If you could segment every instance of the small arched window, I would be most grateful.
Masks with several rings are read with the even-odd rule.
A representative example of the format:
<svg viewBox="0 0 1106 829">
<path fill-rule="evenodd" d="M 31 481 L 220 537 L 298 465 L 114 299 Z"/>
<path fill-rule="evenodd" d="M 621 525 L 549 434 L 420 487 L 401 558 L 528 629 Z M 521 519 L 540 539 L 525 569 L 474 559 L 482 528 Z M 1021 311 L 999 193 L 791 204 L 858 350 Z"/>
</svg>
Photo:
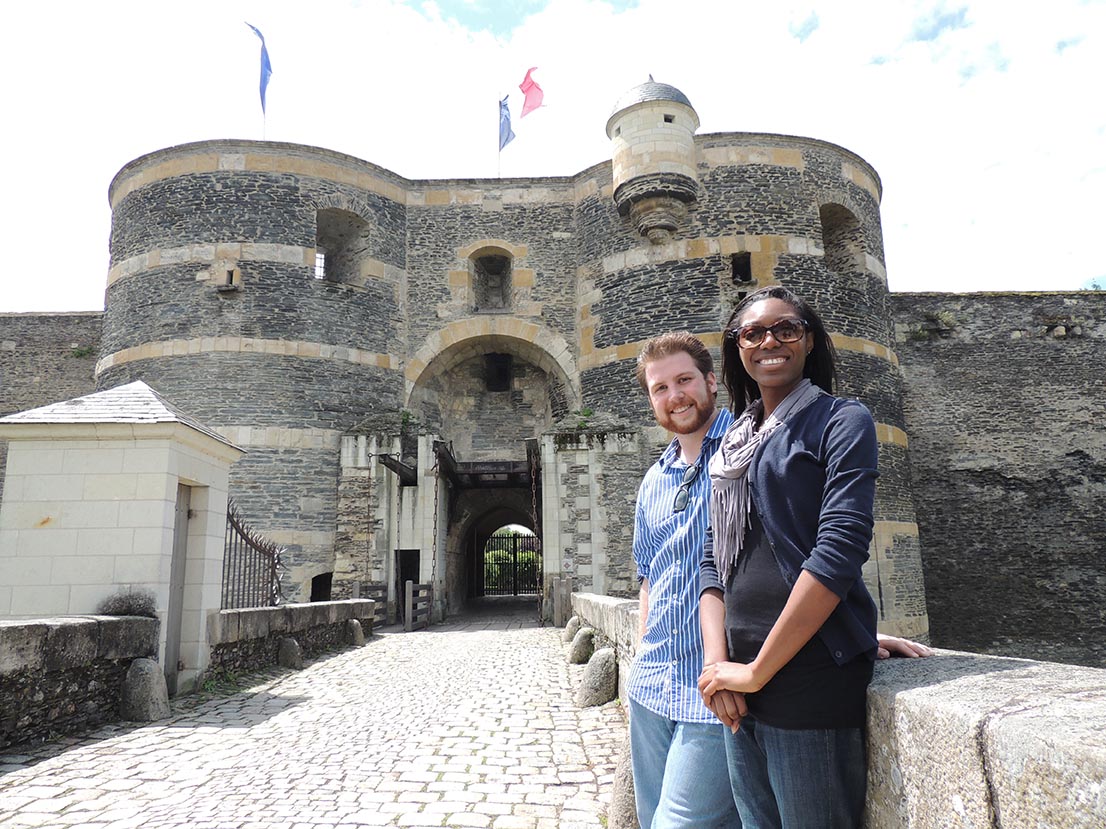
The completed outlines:
<svg viewBox="0 0 1106 829">
<path fill-rule="evenodd" d="M 863 230 L 857 217 L 847 208 L 839 204 L 828 203 L 820 207 L 820 215 L 825 266 L 832 271 L 844 275 L 862 275 L 866 270 Z"/>
<path fill-rule="evenodd" d="M 474 310 L 478 312 L 491 312 L 507 310 L 511 307 L 512 283 L 511 277 L 512 260 L 505 252 L 486 250 L 473 255 L 471 264 Z"/>
<path fill-rule="evenodd" d="M 370 225 L 355 213 L 335 208 L 328 208 L 317 211 L 315 279 L 352 284 L 359 284 L 362 261 L 370 247 L 369 241 Z"/>
</svg>

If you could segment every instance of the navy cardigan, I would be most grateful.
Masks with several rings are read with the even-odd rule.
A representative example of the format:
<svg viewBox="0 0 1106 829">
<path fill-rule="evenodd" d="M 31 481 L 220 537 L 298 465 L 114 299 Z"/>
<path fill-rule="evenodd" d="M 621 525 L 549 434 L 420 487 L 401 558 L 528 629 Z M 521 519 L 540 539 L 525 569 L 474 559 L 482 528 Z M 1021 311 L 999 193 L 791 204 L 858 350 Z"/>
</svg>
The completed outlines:
<svg viewBox="0 0 1106 829">
<path fill-rule="evenodd" d="M 750 496 L 785 582 L 792 588 L 801 570 L 807 570 L 842 600 L 818 632 L 838 665 L 860 656 L 876 658 L 876 607 L 862 579 L 862 566 L 868 557 L 874 523 L 873 515 L 878 459 L 878 446 L 872 416 L 862 403 L 824 394 L 770 435 L 756 451 L 749 469 Z M 712 533 L 708 533 L 700 575 L 700 592 L 710 588 L 723 589 L 714 562 Z"/>
</svg>

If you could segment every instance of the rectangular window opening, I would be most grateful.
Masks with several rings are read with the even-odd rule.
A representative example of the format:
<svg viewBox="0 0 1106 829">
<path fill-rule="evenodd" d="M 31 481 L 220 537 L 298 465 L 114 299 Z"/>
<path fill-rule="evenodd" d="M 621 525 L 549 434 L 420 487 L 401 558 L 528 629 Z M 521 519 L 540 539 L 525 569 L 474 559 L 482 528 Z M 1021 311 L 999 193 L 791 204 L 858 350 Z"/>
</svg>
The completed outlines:
<svg viewBox="0 0 1106 829">
<path fill-rule="evenodd" d="M 742 252 L 731 255 L 732 281 L 736 284 L 747 283 L 753 280 L 751 265 L 751 254 L 748 252 Z"/>
<path fill-rule="evenodd" d="M 508 354 L 489 353 L 484 355 L 485 363 L 485 382 L 487 391 L 492 392 L 510 391 L 512 378 L 512 356 Z"/>
<path fill-rule="evenodd" d="M 675 116 L 670 114 L 665 114 L 663 117 L 665 123 L 670 124 L 675 122 Z"/>
<path fill-rule="evenodd" d="M 326 275 L 326 256 L 324 251 L 317 251 L 315 257 L 314 279 L 325 279 Z"/>
</svg>

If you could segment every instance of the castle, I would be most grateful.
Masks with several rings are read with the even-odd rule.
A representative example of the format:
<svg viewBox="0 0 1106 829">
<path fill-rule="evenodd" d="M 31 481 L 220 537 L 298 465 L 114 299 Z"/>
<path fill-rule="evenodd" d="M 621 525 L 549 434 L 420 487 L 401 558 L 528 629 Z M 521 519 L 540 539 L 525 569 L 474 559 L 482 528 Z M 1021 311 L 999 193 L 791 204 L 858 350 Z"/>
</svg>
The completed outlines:
<svg viewBox="0 0 1106 829">
<path fill-rule="evenodd" d="M 479 592 L 485 542 L 508 523 L 533 528 L 541 537 L 545 583 L 570 578 L 573 589 L 619 595 L 636 594 L 630 550 L 637 483 L 665 440 L 632 376 L 642 341 L 662 331 L 689 328 L 717 352 L 721 326 L 744 293 L 777 281 L 811 300 L 829 326 L 839 357 L 840 393 L 864 400 L 877 422 L 881 456 L 875 535 L 865 577 L 880 608 L 882 629 L 947 646 L 1106 665 L 1106 498 L 1105 294 L 889 294 L 880 223 L 881 179 L 861 157 L 828 142 L 791 136 L 738 133 L 696 135 L 699 117 L 683 92 L 652 80 L 623 95 L 606 125 L 613 159 L 564 178 L 418 181 L 325 149 L 269 142 L 213 140 L 153 152 L 126 165 L 111 182 L 111 261 L 103 314 L 0 315 L 0 414 L 139 379 L 247 453 L 232 469 L 231 494 L 257 529 L 287 548 L 289 597 L 348 596 L 366 584 L 387 584 L 393 603 L 400 576 L 434 582 L 440 613 L 452 613 Z M 956 268 L 941 259 L 940 240 L 933 240 L 934 267 Z"/>
</svg>

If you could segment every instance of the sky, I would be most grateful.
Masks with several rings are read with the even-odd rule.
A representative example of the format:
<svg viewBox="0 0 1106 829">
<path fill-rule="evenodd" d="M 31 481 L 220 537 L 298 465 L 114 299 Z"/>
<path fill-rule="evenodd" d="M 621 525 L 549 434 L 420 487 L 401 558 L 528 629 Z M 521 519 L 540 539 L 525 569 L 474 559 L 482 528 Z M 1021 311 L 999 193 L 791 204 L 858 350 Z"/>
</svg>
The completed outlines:
<svg viewBox="0 0 1106 829">
<path fill-rule="evenodd" d="M 130 160 L 165 147 L 206 139 L 262 139 L 318 146 L 356 156 L 412 179 L 567 176 L 611 158 L 604 125 L 620 95 L 651 76 L 684 91 L 700 116 L 700 132 L 761 132 L 808 136 L 841 145 L 869 161 L 883 181 L 882 217 L 889 285 L 893 291 L 1054 291 L 1106 285 L 1106 259 L 1101 252 L 1106 163 L 1106 0 L 1054 0 L 1043 3 L 867 0 L 809 2 L 721 0 L 445 0 L 441 2 L 236 0 L 49 2 L 4 3 L 0 16 L 0 100 L 6 158 L 0 219 L 10 262 L 0 283 L 0 312 L 100 310 L 103 306 L 111 217 L 106 194 L 113 176 Z M 529 67 L 546 94 L 543 107 L 521 119 L 520 83 Z M 259 101 L 260 42 L 246 22 L 264 33 L 273 67 L 263 119 Z M 516 139 L 498 153 L 498 100 L 508 94 Z"/>
</svg>

